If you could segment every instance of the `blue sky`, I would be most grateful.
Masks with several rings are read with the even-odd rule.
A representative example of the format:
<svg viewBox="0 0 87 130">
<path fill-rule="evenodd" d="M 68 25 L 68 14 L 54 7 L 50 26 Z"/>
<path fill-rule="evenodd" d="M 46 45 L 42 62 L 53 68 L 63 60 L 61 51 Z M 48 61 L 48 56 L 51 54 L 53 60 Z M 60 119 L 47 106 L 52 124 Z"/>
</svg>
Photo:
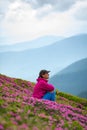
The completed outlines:
<svg viewBox="0 0 87 130">
<path fill-rule="evenodd" d="M 69 37 L 69 36 L 78 34 L 83 33 L 87 33 L 87 0 L 0 0 L 0 45 L 5 45 L 17 43 L 25 41 L 29 41 L 39 37 L 41 37 L 45 35 L 52 35 Z"/>
</svg>

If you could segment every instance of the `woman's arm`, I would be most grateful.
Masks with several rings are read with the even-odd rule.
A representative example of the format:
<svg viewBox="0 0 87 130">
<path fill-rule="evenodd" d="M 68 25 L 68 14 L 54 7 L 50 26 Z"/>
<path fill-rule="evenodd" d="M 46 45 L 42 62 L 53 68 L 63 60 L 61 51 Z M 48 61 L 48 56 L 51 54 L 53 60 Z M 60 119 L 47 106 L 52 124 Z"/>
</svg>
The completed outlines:
<svg viewBox="0 0 87 130">
<path fill-rule="evenodd" d="M 52 92 L 54 91 L 54 86 L 50 84 L 44 82 L 40 82 L 40 87 L 45 90 Z"/>
</svg>

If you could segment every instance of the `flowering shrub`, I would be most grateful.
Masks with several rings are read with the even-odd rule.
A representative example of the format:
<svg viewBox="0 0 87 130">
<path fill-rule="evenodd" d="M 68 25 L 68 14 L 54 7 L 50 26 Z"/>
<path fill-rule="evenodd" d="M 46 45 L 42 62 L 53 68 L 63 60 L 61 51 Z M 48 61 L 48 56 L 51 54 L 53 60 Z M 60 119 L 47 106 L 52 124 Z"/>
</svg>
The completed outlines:
<svg viewBox="0 0 87 130">
<path fill-rule="evenodd" d="M 81 101 L 83 101 L 83 99 L 78 98 L 78 102 L 75 101 L 64 97 L 57 94 L 56 97 L 56 102 L 51 101 L 47 100 L 37 99 L 32 97 L 33 85 L 31 82 L 19 79 L 11 78 L 1 75 L 0 76 L 0 130 L 87 130 L 87 106 L 83 105 L 86 104 L 87 102 L 87 100 L 84 100 L 84 104 Z M 79 99 L 81 100 L 80 103 L 79 104 Z"/>
</svg>

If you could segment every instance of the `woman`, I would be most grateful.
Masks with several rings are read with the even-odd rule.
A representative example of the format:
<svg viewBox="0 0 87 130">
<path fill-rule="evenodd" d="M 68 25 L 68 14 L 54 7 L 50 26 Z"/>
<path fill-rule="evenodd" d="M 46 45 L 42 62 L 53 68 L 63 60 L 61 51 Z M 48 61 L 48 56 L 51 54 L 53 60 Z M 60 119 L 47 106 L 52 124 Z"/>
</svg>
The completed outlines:
<svg viewBox="0 0 87 130">
<path fill-rule="evenodd" d="M 45 70 L 41 70 L 39 74 L 39 76 L 37 80 L 37 82 L 34 88 L 33 95 L 34 98 L 43 99 L 52 100 L 50 101 L 55 101 L 55 97 L 54 86 L 50 84 L 48 84 L 49 74 L 50 71 Z"/>
</svg>

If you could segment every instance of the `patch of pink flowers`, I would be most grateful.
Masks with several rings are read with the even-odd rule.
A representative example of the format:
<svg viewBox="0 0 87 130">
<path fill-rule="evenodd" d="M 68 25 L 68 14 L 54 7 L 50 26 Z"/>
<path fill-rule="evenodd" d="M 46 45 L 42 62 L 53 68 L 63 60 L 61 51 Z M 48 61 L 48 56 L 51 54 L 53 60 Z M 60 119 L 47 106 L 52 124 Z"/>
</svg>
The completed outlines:
<svg viewBox="0 0 87 130">
<path fill-rule="evenodd" d="M 2 88 L 2 99 L 7 102 L 3 104 L 5 105 L 2 105 L 3 108 L 6 108 L 8 104 L 6 103 L 10 103 L 15 102 L 19 103 L 21 102 L 23 106 L 25 105 L 32 106 L 34 108 L 39 108 L 37 109 L 39 110 L 43 108 L 44 110 L 52 112 L 52 115 L 48 116 L 46 114 L 42 113 L 41 113 L 37 115 L 36 111 L 38 111 L 36 110 L 34 110 L 34 114 L 35 114 L 40 117 L 44 118 L 48 118 L 50 122 L 50 124 L 51 126 L 53 122 L 57 122 L 57 119 L 55 119 L 52 117 L 54 113 L 58 114 L 55 116 L 60 116 L 61 118 L 60 122 L 58 123 L 57 124 L 57 128 L 56 126 L 55 130 L 67 130 L 67 128 L 63 129 L 64 124 L 64 120 L 68 121 L 69 123 L 74 121 L 78 121 L 85 130 L 87 130 L 87 115 L 83 115 L 83 110 L 79 108 L 75 108 L 69 105 L 59 104 L 55 102 L 47 100 L 37 99 L 32 97 L 32 92 L 33 88 L 29 86 L 32 84 L 29 82 L 28 81 L 27 85 L 22 84 L 22 86 L 18 85 L 20 84 L 14 83 L 14 80 L 16 79 L 13 79 L 5 77 L 2 76 L 0 80 L 0 85 Z M 13 124 L 17 124 L 17 121 L 20 121 L 21 119 L 20 115 L 17 114 L 13 112 L 10 112 L 10 114 L 13 118 L 14 116 L 16 120 L 11 120 L 15 123 Z M 20 126 L 20 129 L 26 129 L 26 130 L 28 129 L 28 125 L 24 123 Z M 3 125 L 0 124 L 0 130 L 4 130 Z M 31 111 L 29 110 L 28 109 L 27 114 L 30 114 Z M 38 130 L 38 128 L 36 127 L 34 127 L 33 130 Z M 7 84 L 9 84 L 9 88 L 8 86 Z M 19 110 L 20 112 L 22 111 L 20 110 Z M 40 107 L 37 107 L 38 106 Z"/>
<path fill-rule="evenodd" d="M 3 124 L 2 126 L 0 123 L 0 130 L 4 130 Z"/>
</svg>

